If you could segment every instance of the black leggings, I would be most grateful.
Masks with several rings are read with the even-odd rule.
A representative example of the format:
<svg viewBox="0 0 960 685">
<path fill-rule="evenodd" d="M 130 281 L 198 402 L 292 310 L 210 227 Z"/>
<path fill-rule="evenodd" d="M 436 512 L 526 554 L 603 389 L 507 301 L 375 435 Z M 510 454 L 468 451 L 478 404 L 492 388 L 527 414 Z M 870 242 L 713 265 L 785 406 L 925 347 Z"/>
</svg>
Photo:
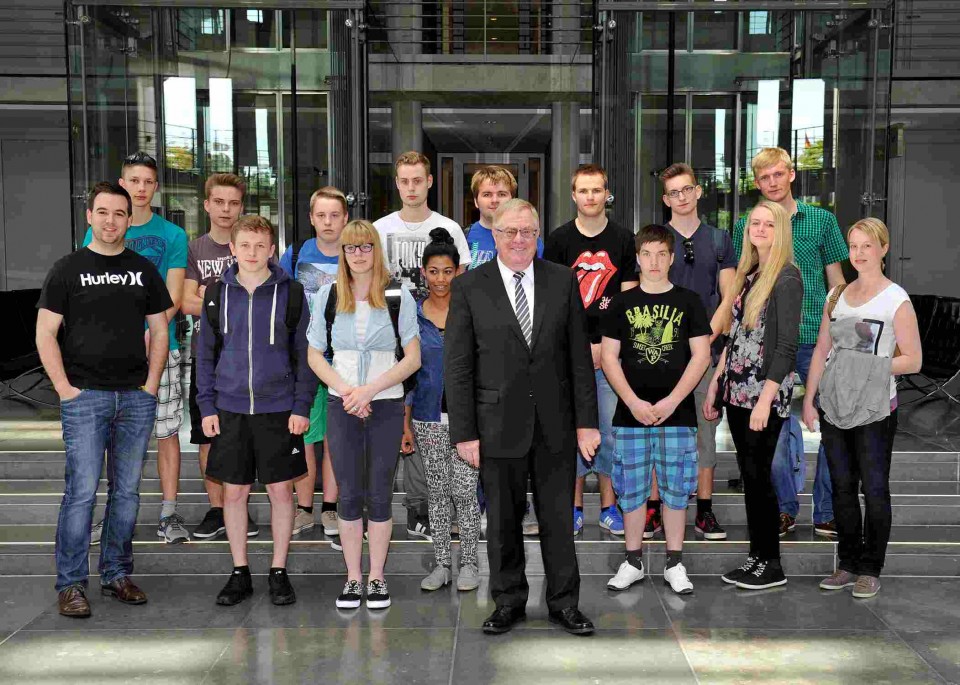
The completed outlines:
<svg viewBox="0 0 960 685">
<path fill-rule="evenodd" d="M 365 504 L 368 511 L 368 520 L 374 522 L 388 522 L 392 517 L 393 482 L 402 438 L 404 411 L 403 400 L 376 400 L 371 403 L 372 410 L 369 418 L 361 419 L 346 412 L 341 398 L 331 395 L 328 399 L 327 432 L 333 469 L 339 489 L 338 516 L 345 521 L 361 520 Z"/>
<path fill-rule="evenodd" d="M 779 436 L 784 420 L 771 412 L 766 428 L 761 431 L 752 431 L 749 426 L 752 410 L 725 404 L 729 428 L 736 448 L 738 463 L 743 478 L 745 503 L 750 545 L 750 555 L 764 561 L 779 560 L 779 505 L 771 480 L 771 467 Z"/>
</svg>

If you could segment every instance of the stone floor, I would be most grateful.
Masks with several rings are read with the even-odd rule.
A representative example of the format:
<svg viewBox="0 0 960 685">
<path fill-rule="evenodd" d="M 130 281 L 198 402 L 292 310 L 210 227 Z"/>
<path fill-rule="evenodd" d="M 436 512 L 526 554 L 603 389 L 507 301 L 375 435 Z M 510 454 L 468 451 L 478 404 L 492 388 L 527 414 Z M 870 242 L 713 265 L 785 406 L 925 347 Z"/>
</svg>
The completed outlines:
<svg viewBox="0 0 960 685">
<path fill-rule="evenodd" d="M 92 597 L 94 616 L 87 621 L 59 617 L 50 578 L 0 578 L 0 683 L 49 683 L 525 683 L 730 683 L 960 683 L 960 579 L 888 579 L 874 600 L 854 600 L 848 592 L 824 593 L 812 578 L 802 578 L 766 593 L 747 594 L 714 578 L 697 579 L 695 594 L 682 598 L 670 593 L 657 575 L 623 594 L 609 593 L 601 576 L 583 578 L 580 607 L 597 623 L 597 634 L 588 638 L 570 636 L 547 624 L 542 577 L 532 578 L 527 622 L 505 636 L 485 636 L 478 627 L 492 607 L 484 584 L 477 593 L 458 594 L 448 589 L 429 595 L 420 593 L 417 576 L 388 577 L 395 604 L 386 611 L 339 612 L 332 605 L 343 579 L 335 576 L 299 576 L 294 579 L 300 600 L 290 607 L 273 607 L 265 595 L 265 577 L 255 577 L 255 597 L 234 608 L 217 607 L 212 601 L 224 578 L 211 576 L 152 576 L 139 579 L 151 602 L 131 608 L 99 596 Z"/>
</svg>

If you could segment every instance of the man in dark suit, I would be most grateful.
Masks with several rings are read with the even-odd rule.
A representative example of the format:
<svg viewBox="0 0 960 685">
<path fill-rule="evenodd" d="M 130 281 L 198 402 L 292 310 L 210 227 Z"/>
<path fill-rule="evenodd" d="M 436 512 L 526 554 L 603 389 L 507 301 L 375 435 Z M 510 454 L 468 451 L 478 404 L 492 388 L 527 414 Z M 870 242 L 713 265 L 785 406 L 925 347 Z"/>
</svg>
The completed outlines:
<svg viewBox="0 0 960 685">
<path fill-rule="evenodd" d="M 491 572 L 491 593 L 497 608 L 482 626 L 486 633 L 504 633 L 524 617 L 528 595 L 521 523 L 524 512 L 527 478 L 531 478 L 547 582 L 546 597 L 550 620 L 573 634 L 592 634 L 594 625 L 578 610 L 579 576 L 569 506 L 574 491 L 577 448 L 589 460 L 599 445 L 597 395 L 582 302 L 574 273 L 564 267 L 535 258 L 540 223 L 535 208 L 524 200 L 514 199 L 500 206 L 495 216 L 494 233 L 498 257 L 454 280 L 445 340 L 445 383 L 451 438 L 461 458 L 480 469 L 488 510 L 488 554 Z"/>
</svg>

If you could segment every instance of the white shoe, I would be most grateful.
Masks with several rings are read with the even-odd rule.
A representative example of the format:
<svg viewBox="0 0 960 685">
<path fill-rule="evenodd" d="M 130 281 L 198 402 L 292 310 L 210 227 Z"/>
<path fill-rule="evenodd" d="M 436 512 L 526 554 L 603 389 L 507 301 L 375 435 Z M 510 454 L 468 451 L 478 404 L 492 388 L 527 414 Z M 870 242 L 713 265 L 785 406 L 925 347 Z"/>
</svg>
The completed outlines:
<svg viewBox="0 0 960 685">
<path fill-rule="evenodd" d="M 670 586 L 675 593 L 680 594 L 689 594 L 693 592 L 693 586 L 688 577 L 685 569 L 682 563 L 664 570 L 664 583 Z"/>
<path fill-rule="evenodd" d="M 609 589 L 617 591 L 624 591 L 634 584 L 644 579 L 644 571 L 642 567 L 638 569 L 625 560 L 620 566 L 616 575 L 608 581 L 607 586 Z"/>
</svg>

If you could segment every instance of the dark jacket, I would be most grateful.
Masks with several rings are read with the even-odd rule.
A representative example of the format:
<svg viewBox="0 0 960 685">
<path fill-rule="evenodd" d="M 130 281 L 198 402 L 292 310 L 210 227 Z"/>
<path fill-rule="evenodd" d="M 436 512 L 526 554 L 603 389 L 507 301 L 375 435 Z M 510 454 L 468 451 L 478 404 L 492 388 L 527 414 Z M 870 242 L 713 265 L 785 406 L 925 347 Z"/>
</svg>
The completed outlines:
<svg viewBox="0 0 960 685">
<path fill-rule="evenodd" d="M 219 409 L 234 413 L 257 414 L 292 411 L 295 415 L 309 417 L 318 381 L 308 365 L 306 331 L 311 317 L 305 297 L 296 333 L 291 334 L 287 331 L 285 316 L 291 279 L 277 264 L 269 263 L 271 276 L 250 295 L 237 281 L 238 266 L 234 264 L 223 274 L 220 307 L 220 330 L 224 339 L 219 359 L 215 358 L 216 336 L 205 311 L 202 312 L 197 353 L 197 403 L 203 417 L 215 415 Z"/>
<path fill-rule="evenodd" d="M 444 373 L 452 444 L 480 439 L 481 458 L 523 458 L 530 450 L 538 421 L 548 451 L 572 460 L 577 447 L 575 428 L 598 428 L 598 410 L 595 377 L 586 330 L 586 318 L 576 277 L 568 267 L 534 259 L 534 297 L 531 347 L 527 345 L 508 296 L 496 258 L 454 279 L 445 336 Z"/>
<path fill-rule="evenodd" d="M 794 264 L 787 264 L 781 272 L 775 284 L 768 301 L 765 321 L 764 340 L 764 355 L 760 373 L 764 379 L 780 383 L 795 370 L 799 330 L 802 313 L 803 283 L 799 269 Z"/>
</svg>

